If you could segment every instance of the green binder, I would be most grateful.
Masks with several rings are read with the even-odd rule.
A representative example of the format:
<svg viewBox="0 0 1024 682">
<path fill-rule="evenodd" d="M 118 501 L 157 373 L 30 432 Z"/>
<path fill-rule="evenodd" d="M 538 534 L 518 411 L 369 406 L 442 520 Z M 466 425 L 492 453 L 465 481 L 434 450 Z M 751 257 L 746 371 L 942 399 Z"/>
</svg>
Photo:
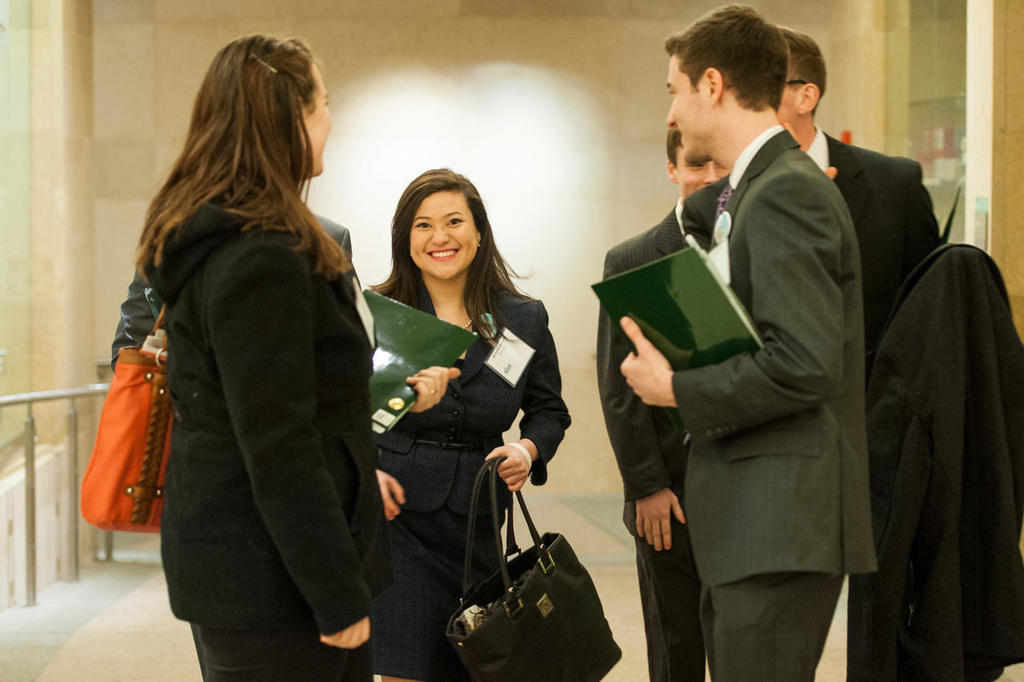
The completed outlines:
<svg viewBox="0 0 1024 682">
<path fill-rule="evenodd" d="M 717 364 L 740 353 L 752 353 L 761 347 L 762 343 L 745 309 L 730 287 L 722 281 L 707 254 L 688 237 L 691 247 L 592 285 L 593 290 L 616 326 L 622 317 L 627 316 L 635 321 L 648 339 L 667 359 L 675 371 Z M 682 422 L 677 409 L 668 409 L 675 424 L 682 429 Z"/>
<path fill-rule="evenodd" d="M 373 373 L 370 380 L 370 392 L 373 431 L 380 433 L 390 430 L 415 402 L 415 391 L 406 384 L 406 379 L 422 369 L 432 366 L 450 367 L 476 339 L 476 334 L 439 319 L 434 316 L 398 302 L 372 291 L 365 290 L 364 295 L 368 306 L 373 314 L 377 345 L 373 357 Z"/>
</svg>

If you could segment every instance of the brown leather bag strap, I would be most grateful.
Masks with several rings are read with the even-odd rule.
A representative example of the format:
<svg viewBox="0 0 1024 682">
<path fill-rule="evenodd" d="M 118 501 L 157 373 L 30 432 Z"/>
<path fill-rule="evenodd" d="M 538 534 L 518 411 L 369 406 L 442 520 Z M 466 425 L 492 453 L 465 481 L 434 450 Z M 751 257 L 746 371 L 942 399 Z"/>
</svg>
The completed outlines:
<svg viewBox="0 0 1024 682">
<path fill-rule="evenodd" d="M 163 326 L 166 306 L 161 306 L 161 308 L 157 318 L 156 318 L 151 334 L 155 332 Z"/>
<path fill-rule="evenodd" d="M 151 404 L 146 427 L 144 454 L 138 484 L 126 486 L 125 494 L 133 499 L 129 522 L 141 524 L 148 523 L 154 499 L 163 497 L 163 489 L 158 485 L 160 472 L 163 464 L 164 448 L 170 422 L 171 408 L 166 374 L 162 367 L 154 367 L 147 373 L 145 378 L 151 385 Z"/>
</svg>

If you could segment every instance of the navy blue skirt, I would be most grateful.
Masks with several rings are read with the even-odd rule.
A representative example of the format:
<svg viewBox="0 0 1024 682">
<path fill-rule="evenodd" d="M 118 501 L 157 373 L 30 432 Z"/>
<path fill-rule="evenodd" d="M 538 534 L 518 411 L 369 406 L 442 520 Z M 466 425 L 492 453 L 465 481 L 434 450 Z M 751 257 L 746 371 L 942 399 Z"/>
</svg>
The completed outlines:
<svg viewBox="0 0 1024 682">
<path fill-rule="evenodd" d="M 375 598 L 371 619 L 375 674 L 433 682 L 461 682 L 469 678 L 445 636 L 446 623 L 458 606 L 462 592 L 463 566 L 468 518 L 443 506 L 438 510 L 423 512 L 404 510 L 388 525 L 394 580 L 393 585 Z M 473 583 L 478 582 L 499 569 L 490 513 L 478 517 L 474 537 L 473 566 Z"/>
</svg>

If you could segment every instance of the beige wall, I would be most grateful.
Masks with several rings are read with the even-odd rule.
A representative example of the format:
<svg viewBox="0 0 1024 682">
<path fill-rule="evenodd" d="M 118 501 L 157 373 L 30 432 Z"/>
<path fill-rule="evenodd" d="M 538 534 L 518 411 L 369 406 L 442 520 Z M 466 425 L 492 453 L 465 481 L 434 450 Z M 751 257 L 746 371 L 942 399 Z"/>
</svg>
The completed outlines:
<svg viewBox="0 0 1024 682">
<path fill-rule="evenodd" d="M 4 351 L 0 376 L 0 395 L 29 391 L 29 361 L 30 279 L 29 275 L 30 213 L 29 188 L 31 165 L 29 138 L 30 38 L 30 4 L 28 0 L 15 0 L 10 7 L 10 16 L 0 20 L 7 24 L 5 34 L 0 35 L 0 120 L 0 351 Z M 11 410 L 0 410 L 0 444 L 7 442 L 21 431 L 24 414 Z"/>
<path fill-rule="evenodd" d="M 3 38 L 0 68 L 0 236 L 0 349 L 7 351 L 0 376 L 0 395 L 73 386 L 91 381 L 93 323 L 91 142 L 92 130 L 92 10 L 90 1 L 64 0 L 15 0 L 11 5 L 11 26 Z M 49 441 L 63 434 L 56 415 L 64 409 L 47 405 L 36 409 L 40 437 Z M 10 408 L 0 415 L 0 443 L 9 439 L 22 427 L 24 411 Z"/>
<path fill-rule="evenodd" d="M 884 150 L 886 142 L 886 100 L 887 52 L 892 41 L 886 11 L 886 0 L 835 0 L 827 32 L 831 42 L 831 51 L 822 46 L 828 69 L 828 86 L 818 118 L 818 123 L 837 138 L 844 129 L 850 131 L 853 144 L 873 149 Z"/>
<path fill-rule="evenodd" d="M 0 44 L 0 167 L 0 348 L 8 350 L 0 380 L 0 394 L 80 386 L 93 380 L 93 248 L 91 147 L 92 141 L 92 8 L 90 0 L 15 0 L 12 4 L 11 31 Z M 40 445 L 36 497 L 39 588 L 70 566 L 66 559 L 71 546 L 60 529 L 64 518 L 78 513 L 71 491 L 78 487 L 61 484 L 71 473 L 65 449 Z M 23 598 L 20 553 L 25 545 L 13 492 L 8 498 L 7 520 L 13 530 L 0 550 L 0 557 L 9 557 L 2 601 Z M 40 443 L 65 443 L 66 401 L 37 404 L 32 410 Z M 78 471 L 88 458 L 93 438 L 94 402 L 79 399 Z M 16 436 L 24 427 L 25 407 L 5 408 L 0 415 L 0 444 Z M 0 473 L 6 474 L 20 464 L 21 451 L 12 447 L 0 452 Z M 78 544 L 86 554 L 91 550 L 92 532 L 82 524 Z M 4 481 L 17 487 L 17 474 Z"/>
<path fill-rule="evenodd" d="M 1024 27 L 1024 6 L 1013 0 L 995 0 L 994 35 L 994 114 L 992 218 L 992 254 L 999 265 L 1007 285 L 1018 331 L 1024 330 L 1024 215 L 1024 187 L 1019 180 L 1024 172 L 1024 85 L 1020 77 L 1020 69 L 1024 61 L 1024 43 L 1020 40 Z"/>
<path fill-rule="evenodd" d="M 91 159 L 92 113 L 92 9 L 89 0 L 53 0 L 32 2 L 31 31 L 30 154 L 31 158 L 30 275 L 31 308 L 29 365 L 32 391 L 83 385 L 93 379 L 91 347 L 87 340 L 93 338 L 92 294 L 93 290 L 93 254 Z M 39 438 L 51 440 L 61 431 L 64 406 L 49 405 L 39 408 Z"/>
<path fill-rule="evenodd" d="M 671 207 L 677 194 L 664 175 L 665 57 L 662 39 L 718 2 L 575 2 L 474 0 L 365 2 L 257 0 L 245 3 L 205 0 L 95 0 L 95 286 L 93 354 L 105 356 L 131 269 L 132 251 L 147 203 L 180 147 L 194 93 L 213 52 L 235 36 L 256 31 L 298 35 L 309 39 L 323 61 L 334 121 L 324 175 L 314 182 L 309 200 L 315 210 L 352 228 L 356 265 L 365 283 L 379 282 L 388 273 L 388 224 L 398 196 L 409 181 L 428 167 L 450 166 L 467 174 L 478 185 L 488 206 L 500 249 L 524 278 L 522 287 L 548 305 L 573 424 L 554 464 L 548 490 L 582 493 L 620 489 L 598 402 L 594 365 L 597 304 L 587 284 L 600 278 L 604 253 L 611 245 L 658 222 Z M 758 4 L 769 17 L 822 37 L 828 34 L 830 3 L 816 3 L 810 11 L 779 1 Z"/>
</svg>

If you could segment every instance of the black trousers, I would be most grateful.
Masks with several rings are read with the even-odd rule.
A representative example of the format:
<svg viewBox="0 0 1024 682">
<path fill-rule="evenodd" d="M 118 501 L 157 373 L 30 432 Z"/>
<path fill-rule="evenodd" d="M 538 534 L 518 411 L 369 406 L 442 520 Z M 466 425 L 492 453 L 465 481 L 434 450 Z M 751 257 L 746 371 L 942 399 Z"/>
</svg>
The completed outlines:
<svg viewBox="0 0 1024 682">
<path fill-rule="evenodd" d="M 706 586 L 702 589 L 701 616 L 711 675 L 715 682 L 813 682 L 841 589 L 844 577 L 818 573 L 772 573 L 759 575 L 717 586 Z"/>
<path fill-rule="evenodd" d="M 316 630 L 282 631 L 233 631 L 192 624 L 192 630 L 204 682 L 278 682 L 282 680 L 300 680 L 312 682 L 372 682 L 372 654 L 370 642 L 354 650 L 341 649 L 321 644 Z"/>
<path fill-rule="evenodd" d="M 642 538 L 635 538 L 638 574 L 647 646 L 649 675 L 652 682 L 705 682 L 705 655 L 700 616 L 701 583 L 698 577 L 687 528 L 673 519 L 671 523 L 672 533 L 672 549 L 657 551 Z"/>
</svg>

